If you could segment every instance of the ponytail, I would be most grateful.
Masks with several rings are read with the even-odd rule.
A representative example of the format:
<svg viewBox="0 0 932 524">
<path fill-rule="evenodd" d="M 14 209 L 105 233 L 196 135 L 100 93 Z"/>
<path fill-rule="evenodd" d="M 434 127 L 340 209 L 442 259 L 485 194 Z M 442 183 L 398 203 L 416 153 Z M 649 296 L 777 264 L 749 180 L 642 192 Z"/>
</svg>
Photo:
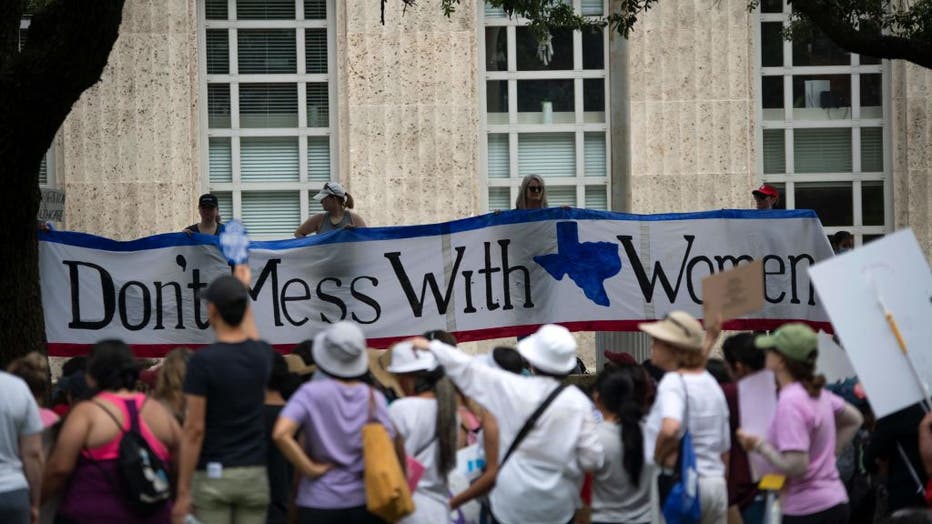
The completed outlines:
<svg viewBox="0 0 932 524">
<path fill-rule="evenodd" d="M 814 364 L 815 358 L 811 358 L 804 362 L 792 360 L 784 357 L 785 365 L 787 371 L 790 376 L 801 384 L 811 398 L 819 398 L 822 388 L 826 385 L 827 381 L 824 375 L 815 375 L 815 368 Z"/>
<path fill-rule="evenodd" d="M 350 209 L 354 208 L 354 201 L 352 196 L 347 192 L 346 191 L 344 200 L 343 205 L 345 208 Z"/>
<path fill-rule="evenodd" d="M 643 402 L 635 393 L 635 383 L 633 379 L 634 373 L 640 373 L 639 366 L 630 366 L 621 368 L 607 368 L 598 375 L 594 387 L 599 394 L 599 400 L 602 406 L 616 415 L 620 424 L 620 435 L 623 452 L 622 463 L 633 485 L 638 486 L 644 466 L 644 449 L 643 434 L 640 424 L 644 414 Z"/>
<path fill-rule="evenodd" d="M 436 433 L 439 448 L 437 464 L 437 470 L 441 477 L 445 477 L 456 466 L 456 456 L 458 440 L 458 431 L 456 389 L 441 367 L 437 367 L 434 371 L 416 373 L 415 394 L 433 390 L 437 404 L 437 414 L 435 423 Z"/>
</svg>

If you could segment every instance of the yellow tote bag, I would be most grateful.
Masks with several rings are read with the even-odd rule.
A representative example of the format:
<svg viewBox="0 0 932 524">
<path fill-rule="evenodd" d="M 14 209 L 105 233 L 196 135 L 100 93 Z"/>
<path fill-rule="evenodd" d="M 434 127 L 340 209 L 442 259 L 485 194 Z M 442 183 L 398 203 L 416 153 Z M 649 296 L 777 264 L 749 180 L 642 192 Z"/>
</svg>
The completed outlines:
<svg viewBox="0 0 932 524">
<path fill-rule="evenodd" d="M 362 427 L 362 435 L 364 466 L 364 479 L 367 509 L 387 522 L 393 523 L 412 513 L 415 508 L 405 475 L 400 465 L 394 444 L 384 426 L 374 418 L 375 405 L 374 392 L 370 388 L 369 409 L 369 422 Z"/>
</svg>

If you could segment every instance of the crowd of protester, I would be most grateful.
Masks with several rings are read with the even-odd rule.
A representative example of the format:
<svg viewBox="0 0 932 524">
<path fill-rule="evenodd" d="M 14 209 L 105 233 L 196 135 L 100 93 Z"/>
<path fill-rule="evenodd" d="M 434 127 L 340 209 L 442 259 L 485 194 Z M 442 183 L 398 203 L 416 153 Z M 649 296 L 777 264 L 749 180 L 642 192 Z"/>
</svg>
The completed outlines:
<svg viewBox="0 0 932 524">
<path fill-rule="evenodd" d="M 153 370 L 143 371 L 131 348 L 119 340 L 100 340 L 86 356 L 70 359 L 52 390 L 47 359 L 35 353 L 14 361 L 0 375 L 0 523 L 269 523 L 346 524 L 387 522 L 370 504 L 363 432 L 366 425 L 381 425 L 394 447 L 389 457 L 405 475 L 412 504 L 397 521 L 412 524 L 462 522 L 462 509 L 472 506 L 480 523 L 534 524 L 762 523 L 837 524 L 852 522 L 931 522 L 932 418 L 917 405 L 875 421 L 857 380 L 828 385 L 816 368 L 817 336 L 808 326 L 790 323 L 768 333 L 734 333 L 722 342 L 723 359 L 709 358 L 721 334 L 721 320 L 707 319 L 706 327 L 682 310 L 638 327 L 651 338 L 651 358 L 640 365 L 628 352 L 605 351 L 607 362 L 586 385 L 568 385 L 567 377 L 580 371 L 576 339 L 564 326 L 546 325 L 516 343 L 476 357 L 459 350 L 452 334 L 436 329 L 382 351 L 369 350 L 361 327 L 351 322 L 337 322 L 282 355 L 260 339 L 250 310 L 248 267 L 242 265 L 211 283 L 203 294 L 216 342 L 199 350 L 176 348 Z M 777 411 L 764 435 L 741 428 L 740 381 L 771 372 Z M 296 237 L 364 224 L 342 186 L 329 182 L 317 196 L 325 210 L 298 227 Z M 523 179 L 515 205 L 519 210 L 548 206 L 543 180 L 534 174 Z M 217 234 L 221 228 L 217 198 L 207 193 L 198 200 L 201 220 L 187 231 Z M 778 496 L 759 487 L 751 464 L 755 455 L 783 480 Z M 753 192 L 759 208 L 770 209 L 780 195 L 766 184 Z M 849 249 L 850 239 L 838 234 L 836 249 Z M 466 485 L 453 482 L 466 468 Z"/>
</svg>

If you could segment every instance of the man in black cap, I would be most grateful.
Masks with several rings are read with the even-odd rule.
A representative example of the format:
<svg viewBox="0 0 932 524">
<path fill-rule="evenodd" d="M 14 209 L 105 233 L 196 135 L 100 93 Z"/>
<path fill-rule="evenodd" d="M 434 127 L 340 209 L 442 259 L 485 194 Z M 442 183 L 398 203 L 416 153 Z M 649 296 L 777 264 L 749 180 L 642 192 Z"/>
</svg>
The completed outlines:
<svg viewBox="0 0 932 524">
<path fill-rule="evenodd" d="M 199 233 L 213 235 L 219 235 L 221 229 L 221 225 L 219 221 L 218 200 L 216 196 L 210 193 L 207 193 L 200 196 L 198 202 L 198 209 L 200 217 L 200 222 L 189 226 L 183 230 L 187 233 Z"/>
<path fill-rule="evenodd" d="M 189 362 L 183 388 L 186 398 L 187 415 L 184 424 L 179 466 L 178 492 L 172 520 L 179 521 L 192 511 L 202 522 L 264 523 L 269 499 L 269 489 L 266 468 L 266 443 L 263 413 L 266 386 L 273 364 L 273 350 L 269 345 L 258 340 L 247 287 L 251 277 L 248 265 L 241 264 L 234 267 L 236 277 L 225 275 L 214 280 L 204 293 L 209 321 L 215 331 L 217 342 L 198 351 Z"/>
</svg>

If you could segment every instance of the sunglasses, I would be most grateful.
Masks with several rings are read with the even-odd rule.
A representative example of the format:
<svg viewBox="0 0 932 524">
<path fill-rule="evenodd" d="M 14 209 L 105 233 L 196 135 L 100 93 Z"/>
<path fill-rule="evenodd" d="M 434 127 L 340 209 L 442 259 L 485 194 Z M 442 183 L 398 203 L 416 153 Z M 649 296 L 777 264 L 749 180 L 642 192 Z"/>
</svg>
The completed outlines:
<svg viewBox="0 0 932 524">
<path fill-rule="evenodd" d="M 529 186 L 528 185 L 527 190 L 533 193 L 541 193 L 543 189 L 542 186 Z"/>
</svg>

